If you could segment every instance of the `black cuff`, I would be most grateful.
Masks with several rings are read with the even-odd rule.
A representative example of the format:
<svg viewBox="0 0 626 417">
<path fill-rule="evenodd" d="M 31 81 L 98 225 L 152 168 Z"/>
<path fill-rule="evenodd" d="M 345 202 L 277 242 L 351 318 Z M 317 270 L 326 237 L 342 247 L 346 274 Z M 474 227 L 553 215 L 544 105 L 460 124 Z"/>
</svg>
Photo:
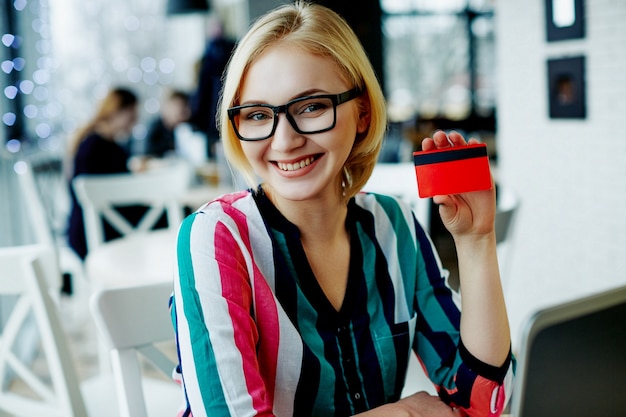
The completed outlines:
<svg viewBox="0 0 626 417">
<path fill-rule="evenodd" d="M 477 374 L 492 381 L 502 384 L 510 366 L 512 358 L 512 353 L 510 348 L 506 359 L 502 366 L 498 367 L 487 364 L 478 359 L 468 351 L 461 340 L 459 340 L 459 353 L 461 358 L 467 367 Z"/>
</svg>

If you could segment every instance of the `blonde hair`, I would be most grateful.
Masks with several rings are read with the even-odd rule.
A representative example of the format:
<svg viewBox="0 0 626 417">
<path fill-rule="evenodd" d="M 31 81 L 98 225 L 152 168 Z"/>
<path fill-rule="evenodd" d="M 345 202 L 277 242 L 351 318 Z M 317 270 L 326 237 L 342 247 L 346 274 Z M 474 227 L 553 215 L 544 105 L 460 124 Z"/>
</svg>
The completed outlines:
<svg viewBox="0 0 626 417">
<path fill-rule="evenodd" d="M 333 11 L 323 6 L 301 1 L 281 6 L 258 19 L 238 44 L 232 56 L 227 69 L 218 112 L 218 125 L 221 135 L 225 153 L 231 164 L 241 172 L 251 186 L 255 186 L 255 175 L 243 152 L 241 144 L 228 120 L 227 109 L 238 104 L 241 83 L 254 60 L 270 47 L 280 41 L 296 45 L 309 53 L 330 58 L 335 62 L 346 82 L 360 88 L 363 93 L 362 100 L 369 100 L 369 106 L 362 106 L 361 111 L 369 111 L 370 123 L 365 133 L 357 137 L 343 170 L 344 194 L 347 200 L 359 192 L 370 176 L 378 157 L 387 125 L 385 101 L 379 82 L 369 60 L 358 39 L 346 21 Z"/>
</svg>

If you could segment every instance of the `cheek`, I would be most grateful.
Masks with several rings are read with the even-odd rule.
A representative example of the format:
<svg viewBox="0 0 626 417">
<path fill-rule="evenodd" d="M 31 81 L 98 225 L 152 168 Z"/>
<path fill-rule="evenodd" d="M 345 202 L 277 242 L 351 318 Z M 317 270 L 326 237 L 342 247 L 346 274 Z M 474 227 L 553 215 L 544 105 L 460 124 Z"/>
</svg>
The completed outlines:
<svg viewBox="0 0 626 417">
<path fill-rule="evenodd" d="M 327 149 L 334 155 L 337 160 L 337 162 L 343 165 L 348 158 L 354 146 L 355 140 L 354 128 L 350 127 L 352 128 L 344 130 L 340 136 L 335 136 L 332 141 L 328 143 Z"/>
<path fill-rule="evenodd" d="M 262 142 L 242 142 L 241 146 L 243 154 L 250 164 L 254 167 L 255 163 L 258 163 L 262 158 L 264 151 L 265 147 L 264 147 Z"/>
</svg>

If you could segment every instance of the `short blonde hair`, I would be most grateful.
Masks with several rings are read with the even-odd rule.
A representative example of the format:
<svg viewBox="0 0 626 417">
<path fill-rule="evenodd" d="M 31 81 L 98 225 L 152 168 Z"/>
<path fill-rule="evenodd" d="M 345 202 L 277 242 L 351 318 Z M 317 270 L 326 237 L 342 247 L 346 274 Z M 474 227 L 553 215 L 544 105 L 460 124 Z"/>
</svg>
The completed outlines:
<svg viewBox="0 0 626 417">
<path fill-rule="evenodd" d="M 316 55 L 330 58 L 335 62 L 346 82 L 364 91 L 362 100 L 369 100 L 369 105 L 361 111 L 369 111 L 370 123 L 365 133 L 358 136 L 344 166 L 343 180 L 345 185 L 344 193 L 347 200 L 360 191 L 369 178 L 378 158 L 387 125 L 385 100 L 379 82 L 368 58 L 358 39 L 348 24 L 338 14 L 323 6 L 300 1 L 275 9 L 257 20 L 238 44 L 231 58 L 226 72 L 223 91 L 219 108 L 218 121 L 226 156 L 232 165 L 244 175 L 250 186 L 254 186 L 256 181 L 254 173 L 244 154 L 240 143 L 228 118 L 227 109 L 239 104 L 241 83 L 251 65 L 266 49 L 280 41 L 294 44 L 306 51 Z"/>
</svg>

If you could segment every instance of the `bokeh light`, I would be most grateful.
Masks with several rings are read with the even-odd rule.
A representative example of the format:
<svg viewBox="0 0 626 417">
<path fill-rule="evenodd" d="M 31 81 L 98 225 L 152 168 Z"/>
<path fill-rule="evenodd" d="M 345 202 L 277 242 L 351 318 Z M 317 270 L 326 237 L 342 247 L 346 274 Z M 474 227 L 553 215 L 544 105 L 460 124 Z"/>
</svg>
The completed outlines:
<svg viewBox="0 0 626 417">
<path fill-rule="evenodd" d="M 52 130 L 50 125 L 47 123 L 40 123 L 36 126 L 35 131 L 38 137 L 43 138 L 48 138 L 50 135 Z"/>
<path fill-rule="evenodd" d="M 20 81 L 19 87 L 20 91 L 24 94 L 29 95 L 27 94 L 31 94 L 34 89 L 34 83 L 30 80 L 25 80 L 21 82 Z"/>
<path fill-rule="evenodd" d="M 157 63 L 155 59 L 151 57 L 146 57 L 141 60 L 141 69 L 146 72 L 151 72 L 155 70 L 157 66 Z"/>
<path fill-rule="evenodd" d="M 1 68 L 3 72 L 7 74 L 11 73 L 14 68 L 14 64 L 13 61 L 9 60 L 5 60 L 0 63 L 0 70 Z"/>
<path fill-rule="evenodd" d="M 13 68 L 17 71 L 21 71 L 24 69 L 25 65 L 26 62 L 24 58 L 19 57 L 15 57 L 17 58 L 13 59 Z"/>
<path fill-rule="evenodd" d="M 4 114 L 2 118 L 3 123 L 7 126 L 13 126 L 15 123 L 17 118 L 15 113 L 11 112 L 8 112 Z"/>
<path fill-rule="evenodd" d="M 160 103 L 158 99 L 151 97 L 146 100 L 144 104 L 144 108 L 146 112 L 152 114 L 157 113 L 160 109 Z"/>
<path fill-rule="evenodd" d="M 15 98 L 16 97 L 19 90 L 18 91 L 17 87 L 10 85 L 12 86 L 8 86 L 4 89 L 4 93 L 7 98 L 11 100 Z"/>
<path fill-rule="evenodd" d="M 175 63 L 173 59 L 169 58 L 164 58 L 159 61 L 159 68 L 161 72 L 168 74 L 173 72 L 175 68 Z"/>
<path fill-rule="evenodd" d="M 26 162 L 24 161 L 17 161 L 13 166 L 14 172 L 21 175 L 26 173 L 28 169 L 28 166 Z"/>
<path fill-rule="evenodd" d="M 12 34 L 7 33 L 3 35 L 2 34 L 1 40 L 3 44 L 7 47 L 13 46 L 12 45 L 15 39 L 15 36 Z"/>
<path fill-rule="evenodd" d="M 130 82 L 134 83 L 138 83 L 142 80 L 143 74 L 140 68 L 136 67 L 131 67 L 127 72 L 127 77 Z"/>
<path fill-rule="evenodd" d="M 20 151 L 21 147 L 21 141 L 20 141 L 16 139 L 9 139 L 11 140 L 7 141 L 5 146 L 8 152 L 12 153 L 16 153 Z"/>
<path fill-rule="evenodd" d="M 13 5 L 16 10 L 21 11 L 27 6 L 27 1 L 25 0 L 15 0 Z"/>
<path fill-rule="evenodd" d="M 39 86 L 34 89 L 33 94 L 33 95 L 36 99 L 40 101 L 44 101 L 48 99 L 49 95 L 49 89 L 45 87 L 41 86 Z"/>
<path fill-rule="evenodd" d="M 24 107 L 24 114 L 27 118 L 31 119 L 35 118 L 38 114 L 38 107 L 34 105 L 30 104 L 29 104 Z"/>
</svg>

